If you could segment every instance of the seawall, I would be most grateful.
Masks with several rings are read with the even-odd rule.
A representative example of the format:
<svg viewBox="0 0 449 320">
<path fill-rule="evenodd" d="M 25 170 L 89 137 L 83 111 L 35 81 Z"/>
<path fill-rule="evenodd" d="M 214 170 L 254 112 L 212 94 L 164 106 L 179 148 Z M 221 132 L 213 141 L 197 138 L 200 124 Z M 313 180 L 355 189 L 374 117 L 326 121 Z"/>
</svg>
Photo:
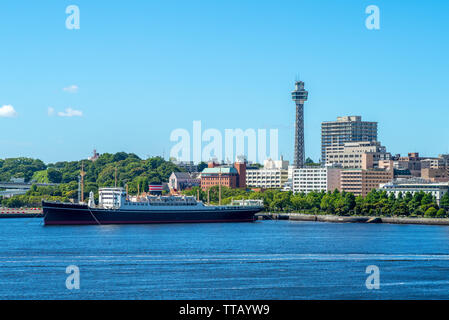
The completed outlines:
<svg viewBox="0 0 449 320">
<path fill-rule="evenodd" d="M 303 214 L 297 213 L 289 213 L 275 214 L 266 213 L 257 215 L 259 219 L 287 220 L 298 221 L 312 221 L 321 222 L 344 223 L 378 223 L 401 224 L 435 225 L 449 225 L 449 218 L 418 218 L 396 217 L 377 217 L 355 216 L 346 216 L 324 215 Z"/>
<path fill-rule="evenodd" d="M 0 219 L 5 218 L 38 218 L 43 217 L 43 214 L 42 209 L 38 208 L 10 208 L 0 207 Z"/>
</svg>

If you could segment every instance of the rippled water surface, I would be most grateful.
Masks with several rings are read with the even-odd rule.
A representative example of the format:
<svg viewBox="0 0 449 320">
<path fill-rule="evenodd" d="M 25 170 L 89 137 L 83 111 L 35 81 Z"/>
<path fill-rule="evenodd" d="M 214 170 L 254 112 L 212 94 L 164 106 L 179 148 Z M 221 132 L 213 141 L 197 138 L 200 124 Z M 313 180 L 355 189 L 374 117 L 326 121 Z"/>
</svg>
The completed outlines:
<svg viewBox="0 0 449 320">
<path fill-rule="evenodd" d="M 0 219 L 0 299 L 436 299 L 449 298 L 449 227 L 376 224 L 337 224 L 310 222 L 264 221 L 252 223 L 98 226 L 44 227 L 40 219 Z M 368 290 L 364 284 L 368 276 L 365 272 L 369 264 L 380 267 L 380 290 Z M 66 268 L 71 264 L 80 268 L 80 290 L 66 289 Z"/>
</svg>

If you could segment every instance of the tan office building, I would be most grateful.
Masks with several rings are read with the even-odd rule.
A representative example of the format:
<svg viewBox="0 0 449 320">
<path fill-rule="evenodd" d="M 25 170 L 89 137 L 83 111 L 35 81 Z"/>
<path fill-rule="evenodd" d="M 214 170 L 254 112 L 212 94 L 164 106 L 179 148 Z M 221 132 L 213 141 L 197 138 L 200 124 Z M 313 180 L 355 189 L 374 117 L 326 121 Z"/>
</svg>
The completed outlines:
<svg viewBox="0 0 449 320">
<path fill-rule="evenodd" d="M 380 161 L 391 160 L 391 153 L 386 152 L 386 148 L 382 146 L 380 142 L 369 142 L 371 141 L 361 142 L 356 142 L 346 143 L 342 146 L 336 147 L 332 150 L 328 150 L 326 154 L 326 165 L 340 165 L 344 168 L 363 168 L 364 164 L 363 161 L 371 162 L 366 166 L 377 168 Z M 364 159 L 362 157 L 367 154 Z"/>
<path fill-rule="evenodd" d="M 449 168 L 445 167 L 441 168 L 422 168 L 421 171 L 421 178 L 433 182 L 449 182 Z"/>
<path fill-rule="evenodd" d="M 346 169 L 341 171 L 341 191 L 350 192 L 357 196 L 366 196 L 370 191 L 374 189 L 378 189 L 381 185 L 389 182 L 393 180 L 394 176 L 394 170 L 382 169 Z"/>
</svg>

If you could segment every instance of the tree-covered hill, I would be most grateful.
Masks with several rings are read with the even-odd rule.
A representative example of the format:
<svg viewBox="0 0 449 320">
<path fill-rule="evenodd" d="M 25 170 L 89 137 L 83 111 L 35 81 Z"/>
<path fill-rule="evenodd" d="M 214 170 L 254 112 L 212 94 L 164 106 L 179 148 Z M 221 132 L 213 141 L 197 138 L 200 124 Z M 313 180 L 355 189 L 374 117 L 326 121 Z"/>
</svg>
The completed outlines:
<svg viewBox="0 0 449 320">
<path fill-rule="evenodd" d="M 40 187 L 34 186 L 26 195 L 16 196 L 10 199 L 3 199 L 2 204 L 6 206 L 39 205 L 42 198 L 63 201 L 77 198 L 78 186 L 78 179 L 81 167 L 83 163 L 86 174 L 84 178 L 85 183 L 84 196 L 87 197 L 90 191 L 97 193 L 99 187 L 115 186 L 115 173 L 117 169 L 117 186 L 123 186 L 128 183 L 129 193 L 137 193 L 138 188 L 142 191 L 147 191 L 148 184 L 166 182 L 172 172 L 183 171 L 174 164 L 159 157 L 155 157 L 144 160 L 131 153 L 119 152 L 114 154 L 105 153 L 94 162 L 87 160 L 54 163 L 46 165 L 40 160 L 25 158 L 19 158 L 0 160 L 0 181 L 8 181 L 12 178 L 23 178 L 27 181 L 61 183 L 56 187 Z"/>
<path fill-rule="evenodd" d="M 0 159 L 0 181 L 9 181 L 12 177 L 19 178 L 23 178 L 27 181 L 30 181 L 35 173 L 42 170 L 44 170 L 48 167 L 42 161 L 37 159 L 23 158 L 11 158 L 7 159 Z"/>
</svg>

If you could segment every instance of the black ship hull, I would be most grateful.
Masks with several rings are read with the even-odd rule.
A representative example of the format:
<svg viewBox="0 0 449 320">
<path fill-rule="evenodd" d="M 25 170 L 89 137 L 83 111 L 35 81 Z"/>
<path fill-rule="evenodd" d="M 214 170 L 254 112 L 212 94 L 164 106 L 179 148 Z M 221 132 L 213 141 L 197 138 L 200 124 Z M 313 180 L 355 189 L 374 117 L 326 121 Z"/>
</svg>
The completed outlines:
<svg viewBox="0 0 449 320">
<path fill-rule="evenodd" d="M 149 211 L 139 210 L 124 210 L 102 209 L 90 208 L 86 205 L 62 203 L 43 202 L 44 225 L 94 225 L 117 224 L 151 224 L 174 223 L 202 223 L 225 222 L 253 222 L 255 214 L 263 209 L 256 207 L 207 207 L 207 209 L 197 210 L 153 210 Z"/>
</svg>

